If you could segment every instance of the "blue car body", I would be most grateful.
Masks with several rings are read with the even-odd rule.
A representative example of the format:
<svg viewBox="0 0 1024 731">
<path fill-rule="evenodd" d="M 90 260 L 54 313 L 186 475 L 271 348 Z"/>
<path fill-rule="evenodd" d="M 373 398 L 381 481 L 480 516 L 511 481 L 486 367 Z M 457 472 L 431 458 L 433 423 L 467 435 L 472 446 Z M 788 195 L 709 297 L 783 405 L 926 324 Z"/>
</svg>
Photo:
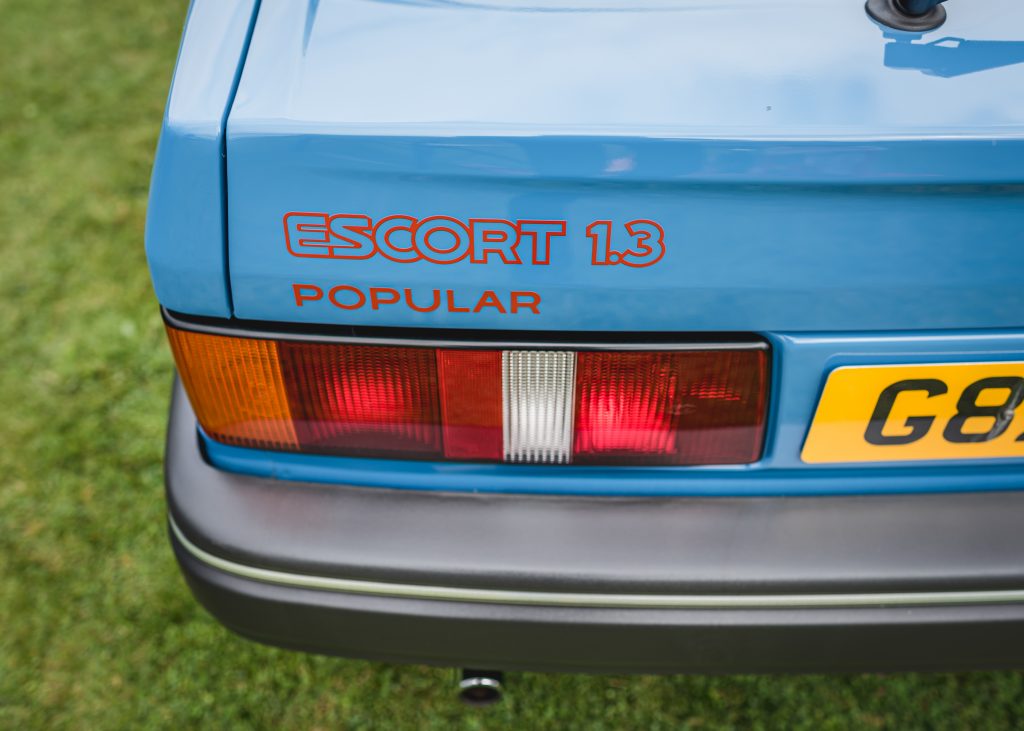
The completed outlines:
<svg viewBox="0 0 1024 731">
<path fill-rule="evenodd" d="M 375 328 L 475 333 L 623 335 L 758 336 L 771 348 L 771 376 L 764 451 L 752 464 L 690 467 L 564 467 L 401 460 L 288 453 L 222 444 L 199 429 L 196 451 L 211 476 L 259 481 L 255 501 L 313 485 L 429 500 L 429 494 L 572 500 L 674 498 L 673 510 L 711 503 L 746 513 L 779 496 L 812 500 L 826 510 L 875 505 L 879 516 L 910 514 L 947 496 L 967 522 L 972 498 L 994 515 L 1023 517 L 1024 449 L 995 458 L 809 464 L 801 455 L 827 379 L 839 367 L 1020 362 L 1024 353 L 1024 6 L 1014 0 L 951 0 L 943 27 L 924 34 L 889 29 L 870 19 L 858 0 L 704 3 L 692 0 L 384 1 L 194 0 L 186 25 L 154 167 L 146 243 L 157 298 L 169 317 L 230 327 Z M 551 640 L 530 635 L 528 656 L 498 645 L 473 654 L 470 639 L 453 639 L 454 651 L 337 636 L 322 642 L 279 629 L 287 614 L 261 609 L 253 625 L 240 618 L 251 590 L 215 583 L 208 562 L 185 570 L 201 600 L 243 635 L 303 649 L 432 662 L 589 669 L 705 670 L 873 668 L 872 658 L 847 648 L 845 628 L 901 624 L 892 613 L 875 622 L 857 615 L 771 619 L 775 634 L 762 641 L 738 628 L 711 648 L 774 648 L 779 661 L 759 663 L 740 651 L 732 663 L 694 649 L 704 636 L 693 626 L 744 624 L 739 615 L 688 615 L 668 657 L 649 648 L 649 635 L 629 634 L 603 662 L 575 645 L 560 648 L 564 662 L 538 648 Z M 1018 628 L 1024 620 L 1012 567 L 1024 545 L 990 546 L 948 586 L 927 583 L 942 572 L 935 566 L 849 592 L 950 591 L 950 605 L 970 604 L 964 591 L 1012 592 L 977 599 L 993 616 L 946 619 L 919 609 L 922 626 L 985 625 L 975 652 L 944 652 L 925 634 L 876 664 L 881 668 L 1009 665 L 1024 657 L 1019 641 L 1000 648 L 995 627 Z M 497 254 L 386 257 L 360 247 L 357 235 L 340 256 L 317 239 L 318 223 L 337 213 L 366 219 L 556 222 L 562 232 L 512 262 Z M 172 489 L 171 508 L 177 551 L 184 562 L 219 557 L 300 574 L 386 581 L 352 561 L 344 571 L 321 556 L 274 561 L 227 539 Z M 780 626 L 821 624 L 838 627 L 841 662 L 778 649 Z M 768 569 L 759 593 L 832 594 L 872 569 L 868 560 L 857 568 L 821 567 L 820 582 L 793 587 Z M 672 587 L 670 564 L 663 579 L 638 580 L 633 592 L 731 596 L 735 587 L 691 578 Z M 662 249 L 636 248 L 601 258 L 598 235 L 622 242 L 635 221 L 655 222 Z M 953 544 L 1012 528 L 970 523 L 946 528 Z M 932 546 L 916 526 L 892 526 L 892 546 Z M 818 551 L 828 537 L 812 531 L 779 556 Z M 487 622 L 523 628 L 540 619 L 503 616 L 491 601 Z M 612 591 L 574 564 L 582 593 Z M 354 629 L 386 609 L 345 608 Z M 733 528 L 769 532 L 783 524 L 739 521 Z M 332 602 L 319 595 L 313 600 L 266 599 L 277 606 Z M 280 590 L 279 577 L 233 576 Z M 342 613 L 319 605 L 316 625 Z M 654 633 L 655 617 L 625 623 Z M 749 551 L 775 555 L 767 537 Z M 401 613 L 439 620 L 432 608 Z M 871 604 L 880 617 L 899 600 Z M 436 308 L 411 307 L 436 296 Z M 501 305 L 480 306 L 491 292 Z"/>
</svg>

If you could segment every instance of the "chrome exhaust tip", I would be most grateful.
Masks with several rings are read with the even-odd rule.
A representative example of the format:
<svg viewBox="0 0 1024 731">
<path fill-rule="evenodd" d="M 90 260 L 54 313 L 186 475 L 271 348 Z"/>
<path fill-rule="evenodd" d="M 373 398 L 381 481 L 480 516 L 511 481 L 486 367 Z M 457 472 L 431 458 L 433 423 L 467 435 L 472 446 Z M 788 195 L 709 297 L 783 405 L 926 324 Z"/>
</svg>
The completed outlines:
<svg viewBox="0 0 1024 731">
<path fill-rule="evenodd" d="M 501 700 L 503 693 L 503 673 L 499 671 L 494 671 L 463 669 L 461 673 L 461 679 L 458 685 L 458 698 L 467 705 L 478 707 L 493 705 Z"/>
</svg>

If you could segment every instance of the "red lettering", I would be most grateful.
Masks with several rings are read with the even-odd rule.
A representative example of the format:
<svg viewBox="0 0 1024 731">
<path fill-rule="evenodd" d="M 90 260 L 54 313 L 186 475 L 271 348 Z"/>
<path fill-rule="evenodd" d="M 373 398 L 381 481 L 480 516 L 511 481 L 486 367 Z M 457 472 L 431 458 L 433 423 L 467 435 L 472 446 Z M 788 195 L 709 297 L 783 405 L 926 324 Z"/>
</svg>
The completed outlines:
<svg viewBox="0 0 1024 731">
<path fill-rule="evenodd" d="M 330 289 L 328 293 L 328 298 L 333 305 L 342 309 L 349 310 L 355 310 L 360 308 L 365 304 L 366 298 L 362 291 L 354 287 L 345 285 L 339 285 Z M 353 292 L 357 298 L 356 304 L 350 305 L 343 304 L 337 300 L 337 294 L 342 291 Z"/>
<path fill-rule="evenodd" d="M 369 291 L 370 297 L 371 307 L 374 311 L 378 309 L 381 304 L 394 304 L 400 301 L 400 297 L 399 292 L 395 289 L 384 287 L 370 287 Z M 387 300 L 382 296 L 386 293 L 388 296 Z"/>
<path fill-rule="evenodd" d="M 327 290 L 327 298 L 333 306 L 347 311 L 357 310 L 369 303 L 372 310 L 380 310 L 384 305 L 403 304 L 414 312 L 427 313 L 438 311 L 442 305 L 442 290 L 437 289 L 425 290 L 419 295 L 420 302 L 416 301 L 417 296 L 411 288 L 399 290 L 394 288 L 373 286 L 364 291 L 357 287 L 349 285 L 336 285 Z M 521 312 L 540 314 L 541 295 L 535 292 L 515 291 L 508 293 L 508 305 L 503 300 L 503 295 L 493 290 L 483 290 L 472 307 L 459 305 L 456 301 L 457 291 L 448 289 L 444 290 L 444 305 L 449 313 L 471 313 L 478 314 L 491 307 L 499 314 L 517 314 Z M 303 307 L 308 302 L 321 301 L 324 297 L 324 291 L 319 285 L 294 283 L 292 287 L 296 306 Z"/>
<path fill-rule="evenodd" d="M 530 310 L 534 314 L 539 315 L 539 306 L 541 299 L 540 295 L 534 292 L 521 292 L 513 291 L 511 294 L 511 313 L 517 315 L 520 307 Z"/>
<path fill-rule="evenodd" d="M 399 215 L 392 215 L 381 219 L 373 229 L 374 238 L 378 249 L 382 255 L 393 261 L 400 262 L 410 262 L 420 260 L 421 256 L 414 243 L 412 233 L 417 220 L 409 216 Z M 408 236 L 403 236 L 401 241 L 395 241 L 395 232 L 405 232 Z"/>
<path fill-rule="evenodd" d="M 517 223 L 520 233 L 532 241 L 532 264 L 548 265 L 550 261 L 550 252 L 552 238 L 565 236 L 566 230 L 566 222 L 550 220 L 522 220 Z"/>
<path fill-rule="evenodd" d="M 519 248 L 525 243 L 530 249 L 530 264 L 550 265 L 554 240 L 567 236 L 568 223 L 564 220 L 528 219 L 515 221 L 498 218 L 471 218 L 465 222 L 449 216 L 435 215 L 420 219 L 405 215 L 388 215 L 374 223 L 370 217 L 362 214 L 331 214 L 315 212 L 288 212 L 283 218 L 286 247 L 289 253 L 298 257 L 345 259 L 367 259 L 378 253 L 391 261 L 403 263 L 425 261 L 436 264 L 453 264 L 467 259 L 474 264 L 489 264 L 496 258 L 506 265 L 519 265 L 525 262 Z M 591 264 L 596 266 L 623 265 L 630 267 L 648 267 L 660 261 L 666 253 L 665 232 L 660 224 L 650 219 L 635 219 L 622 224 L 604 219 L 591 222 L 584 230 L 591 247 Z"/>
<path fill-rule="evenodd" d="M 411 289 L 405 288 L 404 292 L 406 304 L 412 309 L 417 312 L 425 313 L 435 311 L 440 305 L 440 291 L 436 289 L 432 290 L 433 298 L 431 305 L 429 307 L 423 308 L 417 306 L 413 301 Z"/>
<path fill-rule="evenodd" d="M 621 262 L 621 254 L 613 250 L 611 238 L 612 225 L 610 221 L 595 221 L 586 228 L 586 236 L 591 239 L 592 247 L 592 258 L 591 263 L 596 266 L 613 265 Z"/>
<path fill-rule="evenodd" d="M 636 239 L 635 246 L 627 249 L 623 257 L 622 263 L 634 267 L 645 267 L 657 263 L 665 255 L 664 231 L 660 225 L 653 221 L 642 219 L 626 222 L 625 227 L 628 233 Z"/>
<path fill-rule="evenodd" d="M 454 292 L 451 290 L 446 290 L 447 308 L 449 312 L 456 313 L 467 313 L 471 311 L 468 307 L 457 307 L 454 303 Z"/>
<path fill-rule="evenodd" d="M 473 309 L 473 313 L 479 313 L 483 307 L 495 307 L 501 314 L 506 314 L 506 311 L 499 298 L 493 291 L 486 290 L 479 300 L 477 304 Z"/>
<path fill-rule="evenodd" d="M 466 225 L 456 219 L 445 216 L 432 216 L 421 220 L 415 227 L 413 233 L 413 244 L 421 256 L 432 263 L 441 264 L 451 264 L 462 260 L 469 254 L 472 247 L 472 241 L 469 230 Z"/>
<path fill-rule="evenodd" d="M 664 232 L 660 225 L 650 220 L 638 219 L 625 224 L 626 231 L 636 241 L 620 250 L 613 245 L 612 238 L 613 225 L 611 221 L 595 221 L 586 228 L 586 235 L 591 240 L 592 250 L 592 264 L 596 266 L 615 265 L 621 264 L 636 268 L 651 266 L 661 260 L 665 253 Z"/>
<path fill-rule="evenodd" d="M 521 259 L 517 250 L 520 240 L 519 231 L 515 224 L 503 219 L 470 219 L 470 225 L 473 243 L 471 259 L 472 263 L 487 263 L 489 254 L 497 254 L 505 264 L 522 264 Z"/>
<path fill-rule="evenodd" d="M 329 258 L 333 255 L 330 241 L 330 232 L 328 226 L 328 214 L 312 212 L 290 212 L 285 215 L 283 220 L 287 250 L 295 257 Z"/>
<path fill-rule="evenodd" d="M 322 299 L 323 295 L 322 289 L 316 285 L 308 284 L 293 284 L 293 292 L 296 304 L 299 308 L 303 306 L 305 301 L 314 301 Z M 312 290 L 312 295 L 303 295 L 302 290 Z"/>
<path fill-rule="evenodd" d="M 336 258 L 355 259 L 364 259 L 373 256 L 376 252 L 372 231 L 372 223 L 369 217 L 364 215 L 344 214 L 337 214 L 330 217 L 328 224 L 332 237 L 345 243 L 331 247 L 331 255 Z"/>
</svg>

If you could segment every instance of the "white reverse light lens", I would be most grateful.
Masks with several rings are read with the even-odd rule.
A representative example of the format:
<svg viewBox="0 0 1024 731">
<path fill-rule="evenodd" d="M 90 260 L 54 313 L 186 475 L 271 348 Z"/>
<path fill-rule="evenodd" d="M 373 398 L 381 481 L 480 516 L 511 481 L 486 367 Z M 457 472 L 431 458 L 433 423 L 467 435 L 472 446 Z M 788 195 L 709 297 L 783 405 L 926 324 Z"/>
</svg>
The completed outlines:
<svg viewBox="0 0 1024 731">
<path fill-rule="evenodd" d="M 576 352 L 556 351 L 502 351 L 503 423 L 504 461 L 513 463 L 522 462 L 546 464 L 568 463 L 571 457 L 572 445 Z"/>
</svg>

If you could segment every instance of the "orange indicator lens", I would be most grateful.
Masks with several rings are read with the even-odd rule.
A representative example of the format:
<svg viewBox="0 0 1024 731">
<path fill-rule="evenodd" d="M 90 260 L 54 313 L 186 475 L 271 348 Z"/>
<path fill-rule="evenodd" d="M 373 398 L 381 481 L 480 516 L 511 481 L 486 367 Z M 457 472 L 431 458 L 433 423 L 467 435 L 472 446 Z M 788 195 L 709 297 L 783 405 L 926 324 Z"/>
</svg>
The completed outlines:
<svg viewBox="0 0 1024 731">
<path fill-rule="evenodd" d="M 285 390 L 278 358 L 277 345 L 274 341 L 227 337 L 191 332 L 167 327 L 170 345 L 183 382 L 200 424 L 212 439 L 239 446 L 295 451 L 299 447 Z"/>
</svg>

